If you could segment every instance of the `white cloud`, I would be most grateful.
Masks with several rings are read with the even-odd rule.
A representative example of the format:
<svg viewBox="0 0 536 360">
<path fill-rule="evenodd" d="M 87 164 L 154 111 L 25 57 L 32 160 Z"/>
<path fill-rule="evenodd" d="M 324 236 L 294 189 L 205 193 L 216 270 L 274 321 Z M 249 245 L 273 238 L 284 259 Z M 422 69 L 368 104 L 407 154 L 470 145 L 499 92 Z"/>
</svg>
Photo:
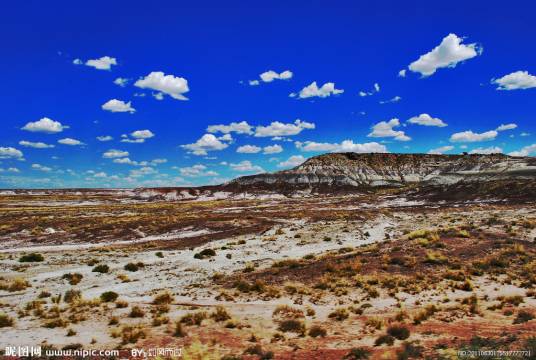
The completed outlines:
<svg viewBox="0 0 536 360">
<path fill-rule="evenodd" d="M 257 80 L 249 80 L 249 85 L 252 86 L 256 86 L 260 85 L 260 82 Z"/>
<path fill-rule="evenodd" d="M 217 172 L 213 171 L 206 171 L 207 167 L 204 165 L 198 164 L 190 167 L 185 167 L 179 168 L 180 173 L 182 176 L 189 177 L 197 177 L 212 176 L 216 176 L 220 175 Z"/>
<path fill-rule="evenodd" d="M 270 70 L 260 74 L 260 77 L 263 82 L 271 82 L 276 79 L 281 80 L 287 80 L 292 78 L 293 74 L 291 71 L 287 70 L 280 73 L 278 73 L 272 70 Z"/>
<path fill-rule="evenodd" d="M 383 121 L 376 124 L 372 127 L 372 132 L 367 135 L 369 137 L 380 137 L 378 138 L 387 137 L 391 137 L 399 141 L 408 141 L 412 139 L 406 135 L 404 131 L 397 131 L 392 128 L 400 126 L 400 122 L 398 118 L 394 118 L 387 122 Z"/>
<path fill-rule="evenodd" d="M 227 141 L 232 142 L 233 140 L 232 135 L 228 133 L 218 137 L 219 140 L 223 141 Z"/>
<path fill-rule="evenodd" d="M 450 142 L 474 142 L 487 141 L 494 140 L 498 134 L 496 130 L 492 130 L 481 133 L 475 133 L 470 130 L 462 132 L 454 133 L 450 138 Z"/>
<path fill-rule="evenodd" d="M 530 136 L 530 133 L 524 132 L 523 131 L 520 135 L 521 137 L 525 137 Z"/>
<path fill-rule="evenodd" d="M 502 77 L 498 79 L 492 79 L 492 83 L 498 84 L 497 90 L 508 90 L 527 89 L 536 87 L 536 76 L 529 74 L 528 71 L 517 71 Z"/>
<path fill-rule="evenodd" d="M 429 114 L 423 113 L 418 116 L 414 116 L 408 120 L 409 123 L 421 125 L 426 126 L 442 127 L 446 127 L 448 125 L 441 120 L 442 119 L 436 118 L 432 118 Z"/>
<path fill-rule="evenodd" d="M 73 60 L 73 64 L 78 65 L 82 65 L 83 63 L 83 61 L 81 59 L 77 58 Z"/>
<path fill-rule="evenodd" d="M 95 173 L 93 176 L 93 177 L 98 178 L 106 178 L 107 176 L 108 175 L 104 172 L 97 172 L 99 173 Z"/>
<path fill-rule="evenodd" d="M 399 71 L 398 74 L 399 77 L 404 77 L 402 78 L 406 77 L 406 69 L 403 69 Z"/>
<path fill-rule="evenodd" d="M 379 102 L 380 104 L 395 103 L 400 101 L 403 99 L 399 96 L 394 96 L 394 97 L 388 100 L 384 100 Z"/>
<path fill-rule="evenodd" d="M 126 103 L 123 101 L 115 99 L 112 99 L 102 105 L 102 109 L 105 110 L 112 112 L 125 112 L 134 113 L 136 110 L 131 106 L 131 102 L 130 101 Z"/>
<path fill-rule="evenodd" d="M 276 121 L 267 126 L 257 126 L 255 130 L 255 137 L 263 137 L 286 136 L 290 136 L 299 134 L 302 130 L 307 129 L 315 129 L 315 123 L 309 123 L 298 119 L 293 123 L 289 123 L 287 124 Z"/>
<path fill-rule="evenodd" d="M 154 159 L 149 162 L 153 165 L 157 165 L 160 164 L 167 163 L 168 160 L 164 158 L 156 158 L 158 159 Z"/>
<path fill-rule="evenodd" d="M 49 172 L 53 169 L 52 168 L 38 164 L 32 164 L 31 167 L 32 169 L 41 171 L 45 172 Z"/>
<path fill-rule="evenodd" d="M 496 131 L 503 131 L 510 130 L 514 129 L 518 127 L 517 124 L 513 123 L 508 123 L 510 124 L 501 124 L 498 128 L 497 126 Z"/>
<path fill-rule="evenodd" d="M 326 83 L 319 88 L 315 80 L 309 85 L 303 88 L 298 94 L 293 93 L 289 96 L 293 97 L 297 96 L 302 99 L 306 98 L 315 97 L 325 98 L 334 95 L 343 94 L 344 90 L 335 88 L 335 84 L 331 82 Z"/>
<path fill-rule="evenodd" d="M 252 164 L 251 161 L 245 160 L 246 161 L 242 161 L 239 163 L 231 163 L 230 166 L 233 170 L 241 172 L 245 172 L 260 173 L 265 171 L 262 167 L 255 165 Z"/>
<path fill-rule="evenodd" d="M 36 132 L 49 133 L 49 134 L 62 132 L 63 130 L 68 128 L 68 126 L 63 125 L 59 122 L 46 117 L 44 117 L 37 121 L 33 122 L 29 122 L 21 129 L 32 132 Z"/>
<path fill-rule="evenodd" d="M 209 125 L 207 128 L 207 132 L 211 133 L 215 133 L 220 132 L 226 134 L 233 132 L 240 134 L 252 134 L 252 128 L 246 121 L 238 122 L 233 122 L 228 125 Z"/>
<path fill-rule="evenodd" d="M 65 138 L 58 140 L 58 143 L 66 145 L 75 146 L 79 145 L 83 145 L 85 144 L 76 139 L 70 138 Z"/>
<path fill-rule="evenodd" d="M 145 77 L 140 79 L 135 82 L 134 86 L 144 89 L 151 89 L 168 95 L 177 100 L 189 100 L 182 94 L 189 92 L 188 81 L 181 77 L 176 77 L 173 75 L 165 75 L 163 72 L 157 71 L 156 72 L 152 72 Z"/>
<path fill-rule="evenodd" d="M 266 146 L 263 149 L 263 154 L 272 154 L 279 153 L 283 151 L 283 147 L 281 145 L 275 144 L 274 145 Z"/>
<path fill-rule="evenodd" d="M 374 142 L 364 143 L 362 144 L 358 143 L 354 143 L 353 140 L 345 140 L 340 143 L 321 143 L 309 141 L 303 142 L 295 142 L 296 147 L 302 151 L 309 152 L 345 152 L 368 153 L 387 153 L 388 151 L 385 145 Z"/>
<path fill-rule="evenodd" d="M 47 144 L 42 142 L 33 142 L 22 140 L 23 141 L 19 141 L 19 145 L 27 147 L 29 147 L 41 149 L 50 148 L 54 148 L 55 146 L 51 144 Z"/>
<path fill-rule="evenodd" d="M 0 159 L 23 159 L 23 153 L 19 150 L 15 148 L 11 147 L 0 147 Z"/>
<path fill-rule="evenodd" d="M 164 99 L 164 94 L 160 92 L 156 93 L 153 93 L 152 95 L 155 99 L 160 101 Z"/>
<path fill-rule="evenodd" d="M 104 153 L 102 157 L 105 158 L 116 158 L 125 157 L 129 156 L 129 152 L 127 151 L 118 150 L 114 149 L 110 149 Z"/>
<path fill-rule="evenodd" d="M 129 173 L 130 177 L 134 177 L 134 178 L 152 174 L 156 174 L 158 171 L 151 167 L 146 166 L 139 169 L 131 170 Z"/>
<path fill-rule="evenodd" d="M 291 156 L 286 160 L 282 162 L 280 162 L 277 166 L 282 168 L 293 167 L 301 165 L 306 159 L 301 155 L 294 155 L 292 156 Z"/>
<path fill-rule="evenodd" d="M 123 157 L 121 158 L 116 158 L 112 161 L 115 163 L 120 164 L 134 165 L 138 165 L 139 163 L 136 161 L 134 161 L 127 157 Z"/>
<path fill-rule="evenodd" d="M 188 150 L 195 155 L 207 155 L 207 151 L 215 151 L 222 150 L 228 147 L 228 144 L 222 142 L 212 134 L 205 134 L 194 143 L 191 144 L 181 145 L 181 147 Z"/>
<path fill-rule="evenodd" d="M 377 83 L 376 82 L 373 86 L 373 90 L 369 92 L 364 91 L 360 91 L 359 94 L 359 96 L 364 97 L 374 95 L 374 93 L 376 93 L 380 91 L 380 85 Z"/>
<path fill-rule="evenodd" d="M 114 80 L 114 84 L 115 84 L 121 87 L 125 87 L 128 84 L 129 80 L 128 78 L 123 78 L 119 77 Z"/>
<path fill-rule="evenodd" d="M 448 146 L 443 146 L 438 148 L 432 149 L 428 151 L 428 154 L 433 154 L 440 155 L 446 152 L 450 151 L 454 149 L 454 146 L 450 146 L 450 145 Z"/>
<path fill-rule="evenodd" d="M 10 167 L 6 169 L 0 168 L 0 172 L 5 172 L 18 173 L 21 171 L 17 168 L 13 167 Z"/>
<path fill-rule="evenodd" d="M 528 156 L 534 153 L 536 153 L 536 144 L 532 144 L 524 147 L 521 149 L 520 150 L 509 153 L 508 155 L 513 156 Z"/>
<path fill-rule="evenodd" d="M 140 139 L 146 139 L 151 138 L 155 136 L 155 134 L 151 132 L 152 131 L 145 129 L 147 130 L 137 130 L 133 132 L 130 134 L 133 138 Z"/>
<path fill-rule="evenodd" d="M 87 60 L 85 64 L 87 66 L 94 67 L 95 69 L 102 70 L 110 70 L 112 65 L 117 65 L 117 63 L 116 58 L 110 57 L 108 56 L 104 56 L 98 59 Z"/>
<path fill-rule="evenodd" d="M 499 147 L 490 147 L 486 148 L 476 148 L 470 151 L 470 154 L 486 154 L 503 153 L 503 149 Z"/>
<path fill-rule="evenodd" d="M 446 67 L 453 68 L 460 62 L 473 58 L 482 53 L 482 48 L 475 43 L 469 44 L 462 44 L 463 39 L 452 33 L 445 37 L 439 45 L 429 52 L 419 57 L 419 59 L 411 63 L 408 68 L 412 71 L 420 73 L 424 77 L 429 76 L 435 73 L 437 69 Z"/>
<path fill-rule="evenodd" d="M 238 147 L 239 148 L 235 151 L 238 153 L 247 153 L 249 154 L 258 153 L 262 150 L 261 147 L 260 147 L 253 145 L 245 145 Z"/>
<path fill-rule="evenodd" d="M 104 142 L 113 140 L 113 137 L 108 135 L 104 136 L 98 136 L 95 138 L 99 141 Z"/>
</svg>

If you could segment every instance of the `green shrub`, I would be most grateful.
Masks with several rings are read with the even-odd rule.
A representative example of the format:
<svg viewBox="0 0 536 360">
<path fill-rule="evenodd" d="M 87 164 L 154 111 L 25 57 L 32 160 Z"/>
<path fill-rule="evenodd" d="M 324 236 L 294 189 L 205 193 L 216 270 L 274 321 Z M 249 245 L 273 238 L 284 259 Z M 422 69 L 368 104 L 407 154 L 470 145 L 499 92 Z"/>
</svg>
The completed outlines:
<svg viewBox="0 0 536 360">
<path fill-rule="evenodd" d="M 305 333 L 305 324 L 301 321 L 294 319 L 286 319 L 288 320 L 284 320 L 279 323 L 278 330 L 284 332 L 289 332 L 301 334 Z"/>
<path fill-rule="evenodd" d="M 409 330 L 406 326 L 400 325 L 392 325 L 388 327 L 387 332 L 389 335 L 399 340 L 403 340 L 407 339 L 410 335 L 410 331 Z"/>
<path fill-rule="evenodd" d="M 104 292 L 100 295 L 100 299 L 104 302 L 113 302 L 118 298 L 118 294 L 112 291 L 106 291 L 108 292 Z"/>
<path fill-rule="evenodd" d="M 194 257 L 194 258 L 199 259 L 203 259 L 211 257 L 216 256 L 216 251 L 212 249 L 208 248 L 209 249 L 205 249 L 200 252 L 195 254 Z"/>
<path fill-rule="evenodd" d="M 371 351 L 365 348 L 352 348 L 349 353 L 345 355 L 343 359 L 346 360 L 365 360 L 369 358 L 371 353 Z"/>
<path fill-rule="evenodd" d="M 309 330 L 308 335 L 314 338 L 319 337 L 324 337 L 327 335 L 327 331 L 325 329 L 318 325 L 313 325 Z"/>
<path fill-rule="evenodd" d="M 379 336 L 375 341 L 374 345 L 376 346 L 380 346 L 384 344 L 388 345 L 390 346 L 394 344 L 395 338 L 390 335 L 386 334 Z"/>
<path fill-rule="evenodd" d="M 95 266 L 92 270 L 92 272 L 104 273 L 108 273 L 109 271 L 109 266 L 105 264 Z"/>
<path fill-rule="evenodd" d="M 20 257 L 19 262 L 40 262 L 44 261 L 44 256 L 38 253 L 28 253 L 30 254 L 26 254 Z"/>
</svg>

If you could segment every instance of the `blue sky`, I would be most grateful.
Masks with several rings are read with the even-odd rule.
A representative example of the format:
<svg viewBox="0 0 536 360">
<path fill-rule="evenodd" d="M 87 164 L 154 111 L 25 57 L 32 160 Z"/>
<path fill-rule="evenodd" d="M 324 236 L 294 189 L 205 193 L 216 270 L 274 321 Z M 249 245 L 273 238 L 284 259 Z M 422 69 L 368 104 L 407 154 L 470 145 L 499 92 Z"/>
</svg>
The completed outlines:
<svg viewBox="0 0 536 360">
<path fill-rule="evenodd" d="M 0 188 L 183 186 L 218 183 L 242 175 L 289 168 L 314 155 L 332 151 L 429 152 L 452 154 L 463 152 L 502 152 L 515 155 L 536 155 L 536 48 L 532 46 L 536 33 L 532 17 L 536 10 L 534 2 L 516 1 L 498 4 L 481 1 L 449 3 L 385 1 L 380 3 L 348 1 L 274 1 L 268 2 L 160 1 L 153 4 L 139 1 L 95 1 L 87 3 L 31 1 L 5 4 L 0 19 L 0 38 L 2 45 L 2 131 L 0 135 Z"/>
</svg>

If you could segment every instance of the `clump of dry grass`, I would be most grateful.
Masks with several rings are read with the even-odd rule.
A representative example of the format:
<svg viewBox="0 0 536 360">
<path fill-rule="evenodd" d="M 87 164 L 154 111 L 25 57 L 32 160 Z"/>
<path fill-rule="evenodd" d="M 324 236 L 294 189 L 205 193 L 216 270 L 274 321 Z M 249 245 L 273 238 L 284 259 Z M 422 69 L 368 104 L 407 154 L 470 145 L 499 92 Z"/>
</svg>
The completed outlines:
<svg viewBox="0 0 536 360">
<path fill-rule="evenodd" d="M 133 306 L 135 307 L 132 307 L 130 314 L 129 312 L 129 317 L 134 318 L 141 318 L 145 316 L 145 312 L 138 306 Z"/>
<path fill-rule="evenodd" d="M 199 312 L 189 313 L 185 315 L 180 318 L 180 323 L 193 326 L 194 325 L 200 326 L 202 324 L 203 320 L 207 319 L 208 316 L 206 312 L 202 311 Z"/>
<path fill-rule="evenodd" d="M 155 305 L 171 304 L 174 300 L 174 296 L 168 291 L 165 291 L 155 296 L 152 303 Z"/>
<path fill-rule="evenodd" d="M 231 316 L 223 306 L 217 306 L 215 310 L 210 314 L 210 316 L 214 321 L 218 322 L 222 322 L 231 319 Z"/>
<path fill-rule="evenodd" d="M 25 288 L 31 287 L 30 283 L 26 280 L 21 278 L 16 278 L 9 281 L 0 281 L 0 290 L 3 290 L 11 292 L 21 291 L 27 289 Z"/>
<path fill-rule="evenodd" d="M 337 308 L 328 315 L 328 317 L 334 319 L 338 321 L 342 321 L 348 318 L 349 316 L 348 310 L 344 308 Z"/>
<path fill-rule="evenodd" d="M 4 313 L 0 313 L 0 328 L 8 327 L 12 327 L 14 324 L 14 319 Z"/>
<path fill-rule="evenodd" d="M 140 326 L 124 326 L 121 331 L 121 335 L 122 341 L 123 344 L 127 344 L 131 343 L 134 344 L 140 339 L 145 339 L 147 335 L 146 331 Z"/>
</svg>

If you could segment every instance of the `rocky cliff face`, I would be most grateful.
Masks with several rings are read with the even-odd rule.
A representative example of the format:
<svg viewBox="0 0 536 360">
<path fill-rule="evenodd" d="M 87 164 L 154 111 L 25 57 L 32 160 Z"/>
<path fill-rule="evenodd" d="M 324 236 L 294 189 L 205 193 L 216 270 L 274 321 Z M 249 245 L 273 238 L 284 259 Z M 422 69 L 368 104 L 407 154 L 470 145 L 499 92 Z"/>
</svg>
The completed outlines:
<svg viewBox="0 0 536 360">
<path fill-rule="evenodd" d="M 377 154 L 336 153 L 317 156 L 292 169 L 269 174 L 262 174 L 241 177 L 232 181 L 227 185 L 275 187 L 298 185 L 302 187 L 378 187 L 383 186 L 398 187 L 412 184 L 425 185 L 449 185 L 461 182 L 483 182 L 513 179 L 536 180 L 536 159 L 528 157 L 510 157 L 502 154 L 480 155 L 441 155 L 419 154 Z"/>
</svg>

